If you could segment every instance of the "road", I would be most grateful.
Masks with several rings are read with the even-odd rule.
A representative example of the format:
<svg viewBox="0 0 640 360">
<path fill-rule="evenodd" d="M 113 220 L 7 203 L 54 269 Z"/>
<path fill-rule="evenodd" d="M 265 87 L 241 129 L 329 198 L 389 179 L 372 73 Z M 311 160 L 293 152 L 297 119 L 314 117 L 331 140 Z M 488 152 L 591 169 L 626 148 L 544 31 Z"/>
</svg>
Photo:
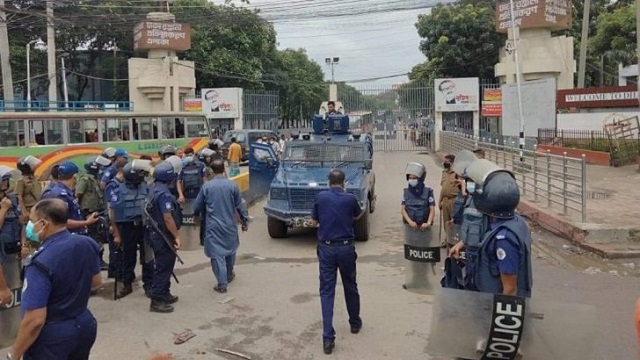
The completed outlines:
<svg viewBox="0 0 640 360">
<path fill-rule="evenodd" d="M 249 210 L 254 219 L 247 233 L 242 234 L 236 278 L 225 295 L 212 291 L 215 281 L 208 261 L 200 251 L 183 252 L 184 266 L 179 265 L 176 271 L 181 284 L 172 284 L 173 292 L 181 297 L 173 314 L 149 313 L 149 302 L 139 287 L 127 298 L 116 301 L 111 300 L 112 281 L 108 281 L 98 296 L 91 298 L 90 307 L 99 322 L 98 339 L 94 347 L 91 359 L 144 359 L 154 351 L 173 354 L 176 359 L 238 359 L 218 352 L 215 348 L 224 348 L 249 355 L 254 359 L 317 359 L 328 358 L 322 353 L 320 307 L 318 293 L 318 276 L 314 234 L 306 231 L 297 232 L 287 239 L 269 239 L 261 203 Z M 337 290 L 334 324 L 337 332 L 335 359 L 430 359 L 426 352 L 433 297 L 403 290 L 404 265 L 399 205 L 404 182 L 403 169 L 408 161 L 423 161 L 430 170 L 426 181 L 437 189 L 441 172 L 430 156 L 412 152 L 376 153 L 374 164 L 377 175 L 378 206 L 372 218 L 372 237 L 367 243 L 358 243 L 358 270 L 364 328 L 358 336 L 350 334 L 342 292 Z M 635 337 L 633 325 L 633 307 L 637 296 L 638 273 L 630 261 L 606 262 L 577 250 L 551 235 L 534 229 L 534 296 L 540 299 L 596 305 L 598 312 L 597 336 L 593 339 L 595 359 L 635 359 Z M 189 328 L 198 335 L 183 345 L 173 345 L 173 334 Z"/>
</svg>

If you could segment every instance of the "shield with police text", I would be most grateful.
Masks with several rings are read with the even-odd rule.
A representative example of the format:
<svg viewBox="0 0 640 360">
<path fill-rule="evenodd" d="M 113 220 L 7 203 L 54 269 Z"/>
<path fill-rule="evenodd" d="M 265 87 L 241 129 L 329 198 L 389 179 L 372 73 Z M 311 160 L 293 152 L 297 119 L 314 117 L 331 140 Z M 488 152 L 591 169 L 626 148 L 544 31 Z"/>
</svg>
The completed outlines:
<svg viewBox="0 0 640 360">
<path fill-rule="evenodd" d="M 596 324 L 596 311 L 594 307 L 582 304 L 549 302 L 535 298 L 529 299 L 505 295 L 444 288 L 437 294 L 433 310 L 427 349 L 428 355 L 446 356 L 484 360 L 497 359 L 510 360 L 515 359 L 538 360 L 560 359 L 567 360 L 583 360 L 594 359 L 591 348 Z"/>
</svg>

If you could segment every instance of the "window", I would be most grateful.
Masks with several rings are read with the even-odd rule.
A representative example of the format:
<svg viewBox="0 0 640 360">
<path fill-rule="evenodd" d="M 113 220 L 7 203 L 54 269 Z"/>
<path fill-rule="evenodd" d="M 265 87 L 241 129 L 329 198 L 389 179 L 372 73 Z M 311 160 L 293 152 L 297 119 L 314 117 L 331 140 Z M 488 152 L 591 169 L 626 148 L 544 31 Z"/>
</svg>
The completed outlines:
<svg viewBox="0 0 640 360">
<path fill-rule="evenodd" d="M 129 141 L 129 119 L 106 119 L 102 120 L 103 124 L 103 142 L 125 141 Z"/>
<path fill-rule="evenodd" d="M 58 145 L 63 144 L 63 121 L 66 120 L 57 119 L 55 120 L 48 120 L 44 122 L 45 126 L 45 145 Z"/>
<path fill-rule="evenodd" d="M 162 118 L 161 121 L 162 131 L 162 135 L 163 139 L 175 139 L 176 137 L 176 122 L 174 118 Z"/>
<path fill-rule="evenodd" d="M 269 151 L 262 149 L 255 148 L 253 154 L 256 159 L 260 162 L 266 162 L 268 158 L 272 158 L 272 157 Z"/>
<path fill-rule="evenodd" d="M 98 142 L 97 124 L 97 120 L 89 119 L 83 119 L 79 120 L 68 120 L 69 138 L 69 142 L 73 144 L 80 143 L 85 143 Z"/>
<path fill-rule="evenodd" d="M 186 134 L 187 138 L 208 137 L 210 136 L 207 133 L 203 119 L 199 118 L 186 118 L 182 120 L 186 122 Z"/>
<path fill-rule="evenodd" d="M 0 122 L 0 147 L 17 146 L 24 146 L 24 139 L 23 122 L 19 120 L 8 120 Z"/>
</svg>

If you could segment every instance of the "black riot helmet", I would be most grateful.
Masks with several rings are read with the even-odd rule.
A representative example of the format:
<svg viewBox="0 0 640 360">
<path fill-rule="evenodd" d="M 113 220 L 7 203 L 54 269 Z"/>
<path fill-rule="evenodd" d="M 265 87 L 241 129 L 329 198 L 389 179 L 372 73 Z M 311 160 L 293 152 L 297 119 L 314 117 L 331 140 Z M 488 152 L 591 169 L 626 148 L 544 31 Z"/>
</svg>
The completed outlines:
<svg viewBox="0 0 640 360">
<path fill-rule="evenodd" d="M 97 156 L 91 156 L 86 159 L 84 166 L 84 168 L 88 174 L 95 175 L 93 176 L 98 176 L 101 166 L 96 162 Z"/>
<path fill-rule="evenodd" d="M 124 178 L 126 183 L 135 184 L 140 184 L 143 180 L 144 182 L 144 175 L 141 171 L 135 170 L 132 163 L 131 162 L 126 164 L 123 168 L 123 172 Z"/>
<path fill-rule="evenodd" d="M 159 153 L 160 156 L 162 160 L 164 160 L 169 157 L 177 154 L 177 150 L 175 146 L 171 145 L 165 145 L 160 148 Z"/>
<path fill-rule="evenodd" d="M 31 155 L 26 156 L 22 157 L 17 161 L 16 167 L 23 175 L 28 176 L 33 175 L 35 170 L 42 162 L 41 160 Z"/>
<path fill-rule="evenodd" d="M 508 219 L 515 216 L 515 211 L 519 203 L 520 197 L 519 187 L 513 174 L 506 170 L 487 160 L 480 159 L 473 162 L 467 169 L 468 176 L 476 183 L 475 190 L 473 194 L 474 204 L 478 211 L 495 218 Z"/>
</svg>

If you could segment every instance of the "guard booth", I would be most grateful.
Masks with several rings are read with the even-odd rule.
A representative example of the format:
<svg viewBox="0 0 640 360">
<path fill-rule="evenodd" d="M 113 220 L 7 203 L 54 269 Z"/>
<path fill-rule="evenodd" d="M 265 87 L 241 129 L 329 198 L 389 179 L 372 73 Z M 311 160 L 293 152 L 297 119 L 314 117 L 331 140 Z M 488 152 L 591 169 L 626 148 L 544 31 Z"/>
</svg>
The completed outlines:
<svg viewBox="0 0 640 360">
<path fill-rule="evenodd" d="M 5 262 L 2 266 L 8 287 L 11 289 L 13 297 L 11 303 L 6 306 L 0 307 L 0 348 L 11 346 L 15 341 L 21 320 L 21 314 L 20 309 L 22 290 L 23 285 L 20 274 L 21 268 L 21 262 L 19 259 L 19 253 L 8 254 Z M 20 251 L 19 246 L 17 251 Z"/>
</svg>

